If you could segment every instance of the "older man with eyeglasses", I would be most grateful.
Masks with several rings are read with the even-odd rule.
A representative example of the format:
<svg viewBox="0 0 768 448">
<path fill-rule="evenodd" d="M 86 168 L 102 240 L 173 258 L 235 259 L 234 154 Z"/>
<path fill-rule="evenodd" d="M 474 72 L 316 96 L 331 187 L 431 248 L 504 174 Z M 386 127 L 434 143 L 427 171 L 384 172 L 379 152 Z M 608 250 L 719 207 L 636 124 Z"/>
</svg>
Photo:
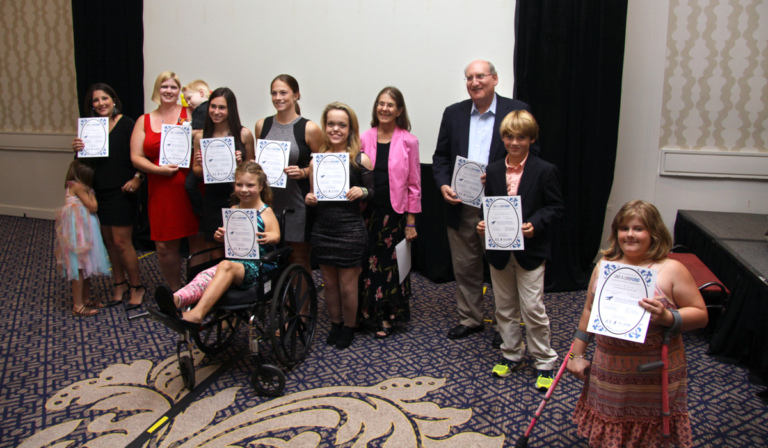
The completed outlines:
<svg viewBox="0 0 768 448">
<path fill-rule="evenodd" d="M 470 63 L 465 70 L 466 89 L 471 98 L 447 107 L 443 114 L 436 147 L 433 157 L 433 175 L 438 188 L 447 204 L 446 213 L 447 230 L 457 288 L 455 295 L 460 322 L 447 333 L 449 339 L 460 339 L 483 330 L 483 265 L 484 243 L 475 230 L 482 213 L 480 209 L 464 204 L 451 187 L 451 183 L 456 157 L 460 156 L 485 165 L 505 157 L 506 151 L 499 133 L 500 122 L 510 112 L 523 109 L 530 112 L 529 105 L 521 101 L 500 96 L 495 93 L 498 77 L 495 67 L 489 61 L 477 60 Z M 499 347 L 501 340 L 497 333 L 494 337 L 494 346 Z"/>
</svg>

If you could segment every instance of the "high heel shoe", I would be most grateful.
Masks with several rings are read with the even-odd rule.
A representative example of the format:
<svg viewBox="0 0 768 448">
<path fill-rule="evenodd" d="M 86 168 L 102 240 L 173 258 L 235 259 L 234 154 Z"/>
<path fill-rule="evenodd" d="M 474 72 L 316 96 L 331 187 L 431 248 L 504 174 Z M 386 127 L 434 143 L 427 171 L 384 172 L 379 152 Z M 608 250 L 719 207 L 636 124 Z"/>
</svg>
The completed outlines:
<svg viewBox="0 0 768 448">
<path fill-rule="evenodd" d="M 127 310 L 131 310 L 140 308 L 143 305 L 146 292 L 146 288 L 141 284 L 136 286 L 130 285 L 131 290 L 132 289 L 139 290 L 143 290 L 140 303 L 136 304 L 131 304 L 130 302 L 126 305 L 125 309 Z"/>
<path fill-rule="evenodd" d="M 123 293 L 120 300 L 112 300 L 108 297 L 106 301 L 106 306 L 109 307 L 115 306 L 119 304 L 124 302 L 126 299 L 126 295 L 130 293 L 130 286 L 129 284 L 129 288 L 125 291 Z M 116 289 L 120 286 L 124 285 L 128 283 L 127 280 L 119 283 L 114 283 L 113 285 Z"/>
</svg>

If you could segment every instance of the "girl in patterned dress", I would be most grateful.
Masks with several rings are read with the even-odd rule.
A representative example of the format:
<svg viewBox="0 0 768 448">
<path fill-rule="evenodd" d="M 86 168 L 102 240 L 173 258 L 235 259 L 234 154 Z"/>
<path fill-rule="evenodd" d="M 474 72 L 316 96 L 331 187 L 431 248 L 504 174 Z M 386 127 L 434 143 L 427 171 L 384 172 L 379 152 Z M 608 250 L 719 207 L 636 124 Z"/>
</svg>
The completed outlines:
<svg viewBox="0 0 768 448">
<path fill-rule="evenodd" d="M 100 230 L 99 220 L 95 214 L 98 206 L 92 186 L 94 170 L 88 166 L 74 160 L 70 165 L 66 178 L 65 185 L 66 190 L 64 207 L 58 210 L 55 224 L 56 234 L 55 255 L 60 273 L 72 282 L 73 305 L 72 312 L 73 316 L 90 317 L 98 314 L 97 304 L 90 301 L 90 277 L 95 274 L 109 274 L 110 266 Z"/>
<path fill-rule="evenodd" d="M 638 373 L 638 366 L 660 359 L 664 330 L 674 323 L 673 313 L 678 313 L 682 319 L 682 331 L 705 327 L 708 319 L 704 301 L 689 271 L 680 263 L 666 257 L 673 242 L 656 207 L 646 201 L 636 200 L 624 205 L 613 220 L 608 250 L 604 251 L 604 260 L 654 269 L 658 272 L 654 298 L 641 298 L 638 304 L 651 315 L 645 343 L 637 343 L 600 335 L 596 337 L 597 346 L 591 362 L 584 357 L 590 337 L 586 334 L 594 298 L 599 264 L 593 273 L 572 351 L 573 357 L 568 361 L 567 368 L 569 372 L 584 381 L 584 387 L 573 416 L 579 436 L 588 438 L 591 447 L 649 447 L 662 446 L 662 399 L 661 376 L 658 370 Z M 672 339 L 668 350 L 670 442 L 679 447 L 690 447 L 692 442 L 689 416 L 687 412 L 687 378 L 686 363 L 681 334 Z"/>
</svg>

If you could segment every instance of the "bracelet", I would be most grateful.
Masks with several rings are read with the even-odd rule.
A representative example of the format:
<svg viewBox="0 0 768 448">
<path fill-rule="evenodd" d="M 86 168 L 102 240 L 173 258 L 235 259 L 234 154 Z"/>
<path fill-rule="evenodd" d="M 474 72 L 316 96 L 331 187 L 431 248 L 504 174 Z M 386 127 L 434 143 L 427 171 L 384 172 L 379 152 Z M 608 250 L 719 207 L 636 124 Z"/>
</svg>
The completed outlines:
<svg viewBox="0 0 768 448">
<path fill-rule="evenodd" d="M 415 224 L 406 224 L 406 227 L 409 227 L 414 228 L 415 226 Z"/>
<path fill-rule="evenodd" d="M 138 171 L 137 171 L 134 176 L 134 178 L 138 178 L 141 182 L 142 181 L 144 180 L 144 176 L 142 172 Z"/>
<path fill-rule="evenodd" d="M 582 358 L 583 359 L 588 360 L 585 355 L 585 354 L 576 355 L 572 352 L 570 352 L 569 357 L 570 360 Z"/>
<path fill-rule="evenodd" d="M 588 344 L 590 343 L 592 336 L 586 332 L 582 331 L 577 327 L 574 337 Z"/>
<path fill-rule="evenodd" d="M 364 187 L 359 187 L 362 191 L 363 193 L 360 199 L 363 200 L 368 197 L 369 193 L 368 194 L 368 189 Z"/>
</svg>

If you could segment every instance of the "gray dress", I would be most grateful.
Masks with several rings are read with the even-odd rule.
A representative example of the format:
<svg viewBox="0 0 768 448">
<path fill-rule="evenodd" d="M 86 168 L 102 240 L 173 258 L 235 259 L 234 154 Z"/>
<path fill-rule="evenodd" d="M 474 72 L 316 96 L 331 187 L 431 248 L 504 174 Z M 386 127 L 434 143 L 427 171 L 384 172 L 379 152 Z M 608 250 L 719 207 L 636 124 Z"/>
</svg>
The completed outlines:
<svg viewBox="0 0 768 448">
<path fill-rule="evenodd" d="M 296 180 L 288 178 L 285 188 L 273 188 L 274 202 L 272 207 L 277 216 L 280 217 L 284 209 L 289 208 L 295 212 L 287 214 L 284 240 L 290 242 L 308 242 L 312 226 L 311 214 L 308 214 L 305 206 L 304 199 L 309 190 L 309 179 Z M 289 164 L 304 168 L 308 167 L 311 159 L 311 150 L 305 139 L 305 130 L 307 119 L 298 117 L 290 123 L 285 125 L 278 123 L 273 116 L 265 118 L 260 139 L 290 142 L 290 149 Z"/>
</svg>

